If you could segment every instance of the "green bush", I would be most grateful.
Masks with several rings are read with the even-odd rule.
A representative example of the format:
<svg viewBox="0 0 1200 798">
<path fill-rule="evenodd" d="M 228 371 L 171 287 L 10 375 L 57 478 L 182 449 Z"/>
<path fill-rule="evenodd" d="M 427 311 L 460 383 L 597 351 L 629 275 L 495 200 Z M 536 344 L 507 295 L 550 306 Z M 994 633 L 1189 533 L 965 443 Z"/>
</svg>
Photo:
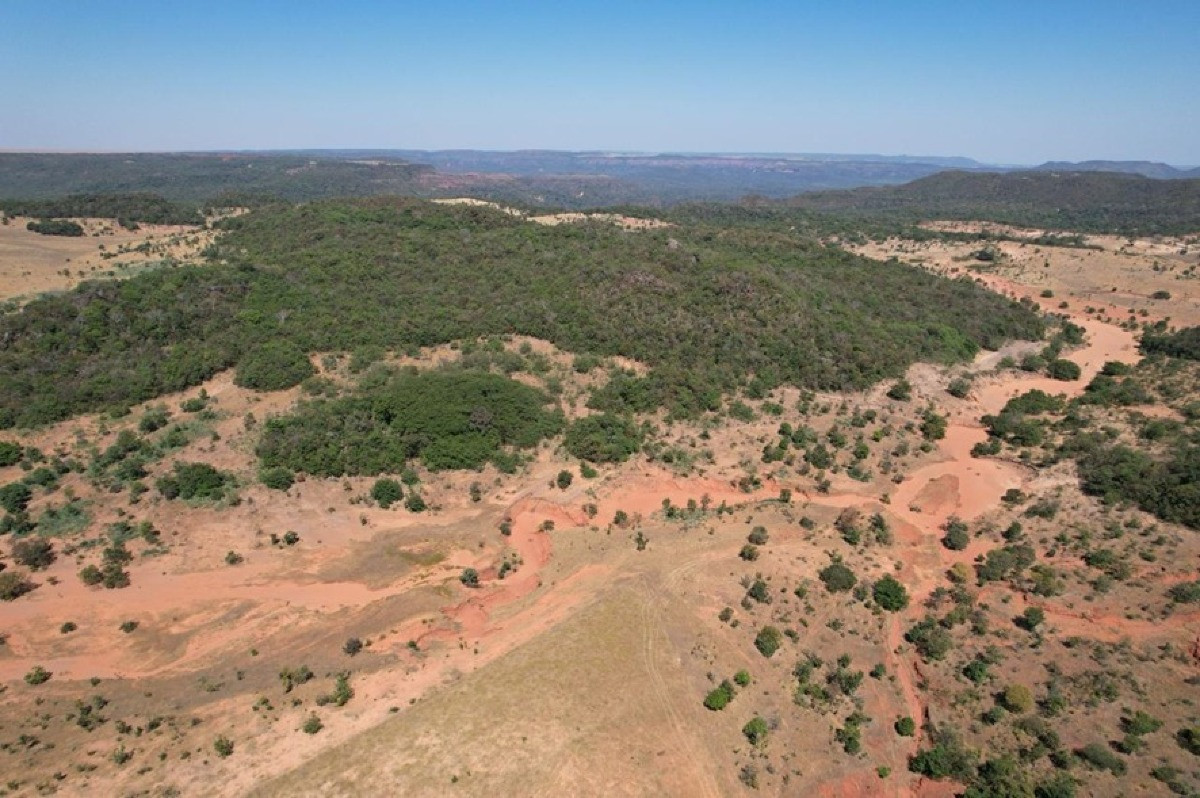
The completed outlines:
<svg viewBox="0 0 1200 798">
<path fill-rule="evenodd" d="M 1049 362 L 1047 366 L 1047 372 L 1050 377 L 1057 380 L 1066 381 L 1078 380 L 1082 373 L 1080 367 L 1072 361 L 1061 359 L 1056 359 Z"/>
<path fill-rule="evenodd" d="M 389 478 L 381 478 L 374 483 L 371 490 L 371 496 L 378 504 L 382 509 L 389 509 L 391 505 L 403 499 L 404 493 L 400 483 L 393 479 Z"/>
<path fill-rule="evenodd" d="M 916 725 L 914 719 L 908 716 L 899 718 L 895 723 L 894 728 L 898 735 L 906 737 L 911 737 L 915 735 Z"/>
<path fill-rule="evenodd" d="M 287 468 L 280 466 L 262 469 L 259 474 L 260 481 L 267 487 L 274 490 L 286 491 L 292 487 L 295 481 L 293 473 Z"/>
<path fill-rule="evenodd" d="M 875 582 L 872 592 L 875 603 L 887 611 L 896 612 L 907 607 L 909 600 L 908 592 L 901 583 L 890 575 L 886 575 Z"/>
<path fill-rule="evenodd" d="M 556 482 L 557 486 L 561 491 L 566 489 L 573 483 L 573 476 L 571 472 L 567 470 L 561 470 L 556 477 Z"/>
<path fill-rule="evenodd" d="M 765 720 L 758 716 L 756 716 L 746 723 L 742 730 L 743 734 L 752 745 L 759 746 L 766 742 L 769 732 L 769 727 Z"/>
<path fill-rule="evenodd" d="M 0 467 L 5 467 L 15 465 L 21 461 L 24 452 L 23 447 L 16 443 L 9 441 L 0 441 Z"/>
<path fill-rule="evenodd" d="M 776 627 L 767 625 L 761 628 L 757 634 L 754 643 L 757 650 L 765 657 L 770 658 L 780 648 L 782 641 L 782 634 Z"/>
<path fill-rule="evenodd" d="M 835 560 L 817 574 L 830 593 L 846 592 L 852 589 L 858 580 L 853 572 L 841 560 Z"/>
<path fill-rule="evenodd" d="M 719 686 L 708 693 L 703 702 L 706 708 L 713 711 L 719 711 L 724 709 L 735 696 L 735 692 L 733 687 L 727 680 L 722 682 Z"/>
<path fill-rule="evenodd" d="M 641 433 L 630 419 L 616 415 L 603 413 L 579 418 L 568 427 L 564 442 L 567 451 L 579 459 L 596 463 L 623 462 L 641 448 Z"/>
<path fill-rule="evenodd" d="M 64 219 L 44 219 L 46 220 L 32 221 L 28 222 L 26 226 L 27 230 L 44 235 L 71 237 L 82 237 L 85 233 L 84 228 L 77 223 Z"/>
<path fill-rule="evenodd" d="M 240 359 L 235 374 L 234 381 L 236 385 L 260 391 L 275 391 L 294 387 L 316 373 L 308 357 L 296 344 L 289 341 L 270 341 L 253 349 Z"/>
<path fill-rule="evenodd" d="M 172 475 L 159 478 L 156 482 L 157 489 L 166 499 L 201 500 L 214 500 L 223 498 L 233 482 L 232 476 L 217 469 L 207 463 L 188 463 L 176 462 Z"/>
</svg>

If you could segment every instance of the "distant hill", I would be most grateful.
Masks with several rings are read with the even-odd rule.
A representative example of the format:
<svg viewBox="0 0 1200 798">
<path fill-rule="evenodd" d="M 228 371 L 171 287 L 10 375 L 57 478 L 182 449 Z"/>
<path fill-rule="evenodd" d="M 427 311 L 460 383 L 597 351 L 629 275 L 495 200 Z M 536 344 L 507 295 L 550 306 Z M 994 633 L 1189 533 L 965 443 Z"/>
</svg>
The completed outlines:
<svg viewBox="0 0 1200 798">
<path fill-rule="evenodd" d="M 298 155 L 221 153 L 97 154 L 0 153 L 0 200 L 41 200 L 76 195 L 152 193 L 173 202 L 207 202 L 222 194 L 241 199 L 251 195 L 265 195 L 291 200 L 300 200 L 327 197 L 414 193 L 421 177 L 433 169 L 397 159 L 367 163 L 341 159 L 315 159 Z"/>
<path fill-rule="evenodd" d="M 899 186 L 808 193 L 793 198 L 786 204 L 807 210 L 904 219 L 978 219 L 1029 226 L 1092 232 L 1114 232 L 1124 234 L 1179 234 L 1200 232 L 1200 179 L 1157 180 L 1133 174 L 1083 171 L 1077 172 L 1029 171 L 1004 173 L 946 171 Z"/>
<path fill-rule="evenodd" d="M 1072 162 L 1050 161 L 1033 168 L 1037 171 L 1107 172 L 1135 174 L 1157 179 L 1177 179 L 1200 178 L 1200 167 L 1191 169 L 1182 169 L 1161 162 L 1139 161 L 1119 161 L 1092 160 L 1080 162 Z"/>
</svg>

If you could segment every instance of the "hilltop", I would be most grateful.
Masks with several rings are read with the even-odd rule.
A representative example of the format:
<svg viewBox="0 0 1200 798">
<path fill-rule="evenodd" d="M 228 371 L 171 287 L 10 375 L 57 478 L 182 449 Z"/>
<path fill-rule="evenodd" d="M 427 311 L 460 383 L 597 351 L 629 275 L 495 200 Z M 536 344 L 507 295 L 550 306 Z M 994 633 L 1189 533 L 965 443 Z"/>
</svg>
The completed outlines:
<svg viewBox="0 0 1200 798">
<path fill-rule="evenodd" d="M 981 220 L 1027 226 L 1090 232 L 1114 232 L 1134 235 L 1191 233 L 1200 230 L 1200 179 L 1156 180 L 1138 175 L 1103 172 L 1068 172 L 1028 171 L 1005 173 L 946 171 L 896 187 L 872 187 L 839 192 L 815 192 L 794 197 L 786 204 L 797 209 L 879 218 Z"/>
</svg>

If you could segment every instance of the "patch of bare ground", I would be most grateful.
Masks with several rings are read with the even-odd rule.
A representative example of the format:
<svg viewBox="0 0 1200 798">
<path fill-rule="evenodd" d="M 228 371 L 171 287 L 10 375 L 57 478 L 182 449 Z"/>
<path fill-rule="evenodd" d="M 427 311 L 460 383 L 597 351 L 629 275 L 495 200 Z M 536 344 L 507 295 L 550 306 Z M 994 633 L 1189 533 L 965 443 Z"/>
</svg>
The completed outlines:
<svg viewBox="0 0 1200 798">
<path fill-rule="evenodd" d="M 1082 236 L 1082 246 L 1057 246 L 1031 242 L 1048 231 L 974 222 L 937 222 L 926 225 L 931 230 L 959 233 L 990 233 L 1021 240 L 975 241 L 915 241 L 895 238 L 852 247 L 855 251 L 881 260 L 891 257 L 946 275 L 983 274 L 1021 285 L 1028 292 L 1040 295 L 1048 291 L 1055 302 L 1046 304 L 1051 310 L 1095 308 L 1104 318 L 1119 321 L 1167 318 L 1184 327 L 1200 323 L 1200 236 L 1137 238 L 1097 235 Z M 973 254 L 986 246 L 993 248 L 999 256 L 994 261 L 978 261 Z"/>
<path fill-rule="evenodd" d="M 24 301 L 43 293 L 68 290 L 84 280 L 126 277 L 152 265 L 191 262 L 212 240 L 213 230 L 177 225 L 143 225 L 132 231 L 120 227 L 112 219 L 73 219 L 86 230 L 82 237 L 49 236 L 26 230 L 28 220 L 22 217 L 9 217 L 0 227 L 0 301 L 9 300 Z"/>
</svg>

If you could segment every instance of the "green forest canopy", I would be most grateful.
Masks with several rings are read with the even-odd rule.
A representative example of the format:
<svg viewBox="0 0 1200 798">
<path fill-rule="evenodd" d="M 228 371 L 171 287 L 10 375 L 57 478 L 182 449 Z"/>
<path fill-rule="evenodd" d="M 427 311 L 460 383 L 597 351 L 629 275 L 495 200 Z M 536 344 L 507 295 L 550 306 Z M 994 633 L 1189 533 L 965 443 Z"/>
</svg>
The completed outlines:
<svg viewBox="0 0 1200 798">
<path fill-rule="evenodd" d="M 197 384 L 269 341 L 289 341 L 304 352 L 347 351 L 366 346 L 406 349 L 487 335 L 514 333 L 543 338 L 570 352 L 628 356 L 652 366 L 650 378 L 624 385 L 632 400 L 609 394 L 604 408 L 617 411 L 666 405 L 682 415 L 713 406 L 713 397 L 755 379 L 761 388 L 787 383 L 818 389 L 852 389 L 898 375 L 914 360 L 956 361 L 1012 338 L 1039 338 L 1043 324 L 1031 309 L 988 292 L 970 280 L 947 280 L 898 263 L 883 264 L 821 246 L 808 237 L 752 227 L 692 225 L 633 233 L 602 223 L 548 227 L 524 222 L 487 208 L 436 205 L 416 200 L 382 198 L 271 206 L 221 223 L 225 231 L 212 249 L 218 263 L 152 271 L 121 282 L 91 282 L 0 316 L 0 424 L 39 425 L 83 412 L 135 403 Z"/>
</svg>

